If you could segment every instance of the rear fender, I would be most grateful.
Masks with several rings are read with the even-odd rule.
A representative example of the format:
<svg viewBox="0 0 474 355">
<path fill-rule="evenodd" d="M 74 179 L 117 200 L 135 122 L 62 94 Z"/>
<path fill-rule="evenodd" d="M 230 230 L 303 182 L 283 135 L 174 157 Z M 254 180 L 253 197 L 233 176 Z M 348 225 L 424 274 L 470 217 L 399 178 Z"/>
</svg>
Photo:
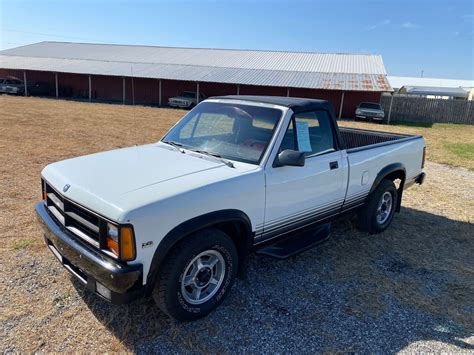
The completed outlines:
<svg viewBox="0 0 474 355">
<path fill-rule="evenodd" d="M 398 198 L 396 208 L 396 212 L 400 212 L 402 197 L 405 181 L 406 175 L 406 171 L 405 167 L 402 163 L 398 162 L 386 166 L 378 173 L 370 190 L 370 195 L 375 190 L 383 179 L 389 179 L 393 181 L 400 178 L 400 184 L 398 188 Z"/>
</svg>

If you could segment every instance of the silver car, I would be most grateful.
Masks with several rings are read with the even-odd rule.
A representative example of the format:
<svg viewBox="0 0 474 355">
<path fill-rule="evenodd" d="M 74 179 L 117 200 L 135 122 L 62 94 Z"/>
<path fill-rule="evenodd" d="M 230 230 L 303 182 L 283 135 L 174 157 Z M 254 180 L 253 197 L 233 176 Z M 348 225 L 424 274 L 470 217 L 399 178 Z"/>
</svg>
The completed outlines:
<svg viewBox="0 0 474 355">
<path fill-rule="evenodd" d="M 363 102 L 365 103 L 360 103 L 356 109 L 355 114 L 355 119 L 361 119 L 372 120 L 381 122 L 384 120 L 385 114 L 383 109 L 380 104 L 376 103 L 371 103 Z"/>
<path fill-rule="evenodd" d="M 198 102 L 197 97 L 197 92 L 185 91 L 183 92 L 177 96 L 169 98 L 168 103 L 169 106 L 174 107 L 183 108 L 187 108 L 189 109 L 194 107 Z M 199 93 L 199 102 L 206 99 L 206 97 L 203 93 Z"/>
<path fill-rule="evenodd" d="M 24 92 L 24 84 L 22 81 L 15 79 L 0 79 L 0 93 L 15 94 L 22 95 Z"/>
</svg>

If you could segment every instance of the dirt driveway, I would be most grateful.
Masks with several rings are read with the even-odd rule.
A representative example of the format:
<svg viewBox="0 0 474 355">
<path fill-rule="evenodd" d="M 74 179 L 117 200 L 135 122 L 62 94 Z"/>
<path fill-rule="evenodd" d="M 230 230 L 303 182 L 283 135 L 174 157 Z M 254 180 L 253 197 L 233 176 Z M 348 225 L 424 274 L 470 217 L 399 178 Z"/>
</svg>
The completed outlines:
<svg viewBox="0 0 474 355">
<path fill-rule="evenodd" d="M 348 219 L 334 225 L 331 240 L 317 248 L 285 261 L 259 256 L 251 256 L 246 280 L 238 280 L 229 297 L 218 310 L 205 319 L 192 323 L 180 324 L 166 318 L 149 299 L 126 306 L 112 306 L 90 294 L 70 278 L 45 247 L 33 213 L 34 202 L 39 199 L 39 174 L 42 166 L 57 159 L 122 146 L 156 140 L 183 112 L 178 111 L 136 108 L 134 122 L 127 107 L 57 102 L 50 100 L 0 99 L 0 165 L 1 175 L 0 218 L 2 229 L 0 233 L 0 351 L 35 351 L 240 352 L 317 352 L 474 351 L 474 175 L 473 171 L 428 162 L 426 184 L 406 190 L 401 213 L 395 217 L 393 224 L 384 234 L 373 236 L 359 232 Z"/>
</svg>

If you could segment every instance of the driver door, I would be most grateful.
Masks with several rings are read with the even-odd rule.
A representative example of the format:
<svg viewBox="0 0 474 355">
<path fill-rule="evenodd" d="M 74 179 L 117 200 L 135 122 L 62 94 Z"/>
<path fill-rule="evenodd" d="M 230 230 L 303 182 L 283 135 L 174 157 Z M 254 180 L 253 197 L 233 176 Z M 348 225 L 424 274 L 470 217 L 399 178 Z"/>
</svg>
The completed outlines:
<svg viewBox="0 0 474 355">
<path fill-rule="evenodd" d="M 286 149 L 305 151 L 305 165 L 301 167 L 284 166 L 280 167 L 273 167 L 273 162 L 269 162 L 266 171 L 266 203 L 264 229 L 260 240 L 271 239 L 287 233 L 324 220 L 338 213 L 342 205 L 345 194 L 344 182 L 347 178 L 347 164 L 342 152 L 337 147 L 332 124 L 326 111 L 318 111 L 295 114 L 292 118 L 281 143 L 279 152 Z"/>
</svg>

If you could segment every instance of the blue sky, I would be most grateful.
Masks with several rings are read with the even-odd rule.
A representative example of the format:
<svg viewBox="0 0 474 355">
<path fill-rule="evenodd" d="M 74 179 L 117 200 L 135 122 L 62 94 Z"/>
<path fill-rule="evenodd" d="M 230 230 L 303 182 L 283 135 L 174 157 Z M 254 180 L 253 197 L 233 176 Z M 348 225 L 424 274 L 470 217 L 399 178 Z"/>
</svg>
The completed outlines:
<svg viewBox="0 0 474 355">
<path fill-rule="evenodd" d="M 383 0 L 283 1 L 105 1 L 21 1 L 0 0 L 0 48 L 4 49 L 46 40 L 199 47 L 286 50 L 306 51 L 371 53 L 382 54 L 389 75 L 420 76 L 423 69 L 425 77 L 474 79 L 474 0 L 388 1 Z"/>
</svg>

